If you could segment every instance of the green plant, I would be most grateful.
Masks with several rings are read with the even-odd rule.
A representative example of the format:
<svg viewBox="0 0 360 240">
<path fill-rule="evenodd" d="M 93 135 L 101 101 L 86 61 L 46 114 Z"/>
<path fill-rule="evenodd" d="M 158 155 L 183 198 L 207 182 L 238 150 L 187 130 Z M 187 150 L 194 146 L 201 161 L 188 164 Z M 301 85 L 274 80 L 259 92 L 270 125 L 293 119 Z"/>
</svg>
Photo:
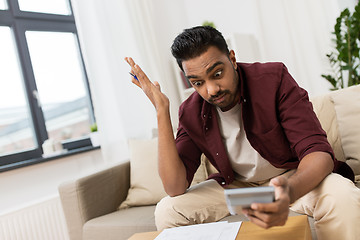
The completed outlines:
<svg viewBox="0 0 360 240">
<path fill-rule="evenodd" d="M 320 75 L 329 81 L 333 87 L 331 90 L 335 90 L 354 85 L 360 84 L 360 59 L 359 55 L 360 49 L 359 47 L 360 43 L 360 0 L 355 7 L 355 9 L 352 15 L 348 8 L 344 9 L 336 21 L 333 34 L 335 35 L 335 39 L 333 39 L 335 43 L 335 49 L 331 53 L 326 55 L 330 63 L 333 73 L 332 75 Z M 346 77 L 347 75 L 347 83 L 345 83 Z"/>
<path fill-rule="evenodd" d="M 215 28 L 216 28 L 215 24 L 213 23 L 215 22 L 205 21 L 202 23 L 202 26 L 209 26 Z"/>
<path fill-rule="evenodd" d="M 94 123 L 90 126 L 90 131 L 93 132 L 97 132 L 98 128 L 97 130 L 97 123 L 96 122 Z"/>
</svg>

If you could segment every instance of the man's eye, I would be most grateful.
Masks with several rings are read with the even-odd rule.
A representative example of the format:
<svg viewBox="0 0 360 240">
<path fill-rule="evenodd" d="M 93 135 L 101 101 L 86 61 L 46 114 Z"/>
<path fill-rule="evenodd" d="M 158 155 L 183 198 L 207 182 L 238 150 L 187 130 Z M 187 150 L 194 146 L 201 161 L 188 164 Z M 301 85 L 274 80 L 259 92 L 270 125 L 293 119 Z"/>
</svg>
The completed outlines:
<svg viewBox="0 0 360 240">
<path fill-rule="evenodd" d="M 199 81 L 194 81 L 196 82 L 192 82 L 193 86 L 197 86 L 195 87 L 201 86 L 201 82 Z"/>
<path fill-rule="evenodd" d="M 222 70 L 218 71 L 214 74 L 214 77 L 220 77 L 222 74 Z"/>
</svg>

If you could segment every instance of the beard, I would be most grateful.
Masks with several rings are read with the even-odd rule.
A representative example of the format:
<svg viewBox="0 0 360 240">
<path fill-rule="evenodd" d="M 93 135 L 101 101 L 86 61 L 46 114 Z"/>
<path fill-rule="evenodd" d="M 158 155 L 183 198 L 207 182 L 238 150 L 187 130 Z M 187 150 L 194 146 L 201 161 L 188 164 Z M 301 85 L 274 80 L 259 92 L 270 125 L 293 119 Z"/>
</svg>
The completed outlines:
<svg viewBox="0 0 360 240">
<path fill-rule="evenodd" d="M 231 94 L 230 90 L 222 90 L 218 91 L 215 95 L 211 95 L 209 99 L 208 100 L 209 103 L 216 105 L 215 102 L 219 97 L 221 97 Z"/>
</svg>

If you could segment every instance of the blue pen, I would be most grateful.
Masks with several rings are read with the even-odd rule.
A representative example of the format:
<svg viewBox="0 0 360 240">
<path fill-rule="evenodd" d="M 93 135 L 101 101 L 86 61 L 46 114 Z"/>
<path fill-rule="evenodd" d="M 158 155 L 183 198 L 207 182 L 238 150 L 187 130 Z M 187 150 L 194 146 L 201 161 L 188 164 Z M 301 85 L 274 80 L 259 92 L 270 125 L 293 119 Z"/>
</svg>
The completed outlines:
<svg viewBox="0 0 360 240">
<path fill-rule="evenodd" d="M 130 72 L 129 73 L 135 80 L 139 81 L 136 75 Z"/>
</svg>

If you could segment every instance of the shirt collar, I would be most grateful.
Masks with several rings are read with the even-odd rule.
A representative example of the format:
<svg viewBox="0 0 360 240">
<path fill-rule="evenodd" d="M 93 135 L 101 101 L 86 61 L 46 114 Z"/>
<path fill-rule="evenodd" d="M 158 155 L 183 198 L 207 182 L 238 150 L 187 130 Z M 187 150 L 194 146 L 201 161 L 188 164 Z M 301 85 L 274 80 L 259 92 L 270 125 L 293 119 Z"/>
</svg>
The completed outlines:
<svg viewBox="0 0 360 240">
<path fill-rule="evenodd" d="M 239 103 L 245 102 L 244 101 L 245 97 L 244 96 L 244 77 L 243 73 L 244 74 L 240 66 L 240 63 L 237 63 L 237 68 L 236 70 L 238 74 L 239 78 L 239 86 L 240 96 Z"/>
</svg>

